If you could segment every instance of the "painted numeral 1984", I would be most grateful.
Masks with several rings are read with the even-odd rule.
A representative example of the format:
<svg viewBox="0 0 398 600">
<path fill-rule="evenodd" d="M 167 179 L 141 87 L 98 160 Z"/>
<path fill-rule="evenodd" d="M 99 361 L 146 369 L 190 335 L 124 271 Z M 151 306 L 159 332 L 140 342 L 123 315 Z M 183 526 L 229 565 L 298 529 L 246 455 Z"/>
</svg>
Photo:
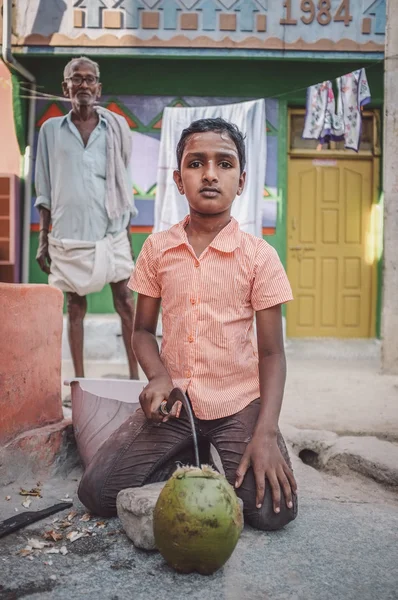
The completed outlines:
<svg viewBox="0 0 398 600">
<path fill-rule="evenodd" d="M 332 14 L 331 0 L 301 0 L 300 9 L 303 14 L 300 19 L 305 25 L 309 25 L 316 19 L 320 25 L 325 26 L 329 24 L 332 20 L 335 22 L 344 22 L 344 26 L 348 26 L 352 20 L 352 16 L 350 12 L 350 0 L 342 0 L 333 17 Z M 285 10 L 285 16 L 280 20 L 280 24 L 285 25 L 297 25 L 297 19 L 294 18 L 292 14 L 292 0 L 284 0 L 283 7 Z"/>
</svg>

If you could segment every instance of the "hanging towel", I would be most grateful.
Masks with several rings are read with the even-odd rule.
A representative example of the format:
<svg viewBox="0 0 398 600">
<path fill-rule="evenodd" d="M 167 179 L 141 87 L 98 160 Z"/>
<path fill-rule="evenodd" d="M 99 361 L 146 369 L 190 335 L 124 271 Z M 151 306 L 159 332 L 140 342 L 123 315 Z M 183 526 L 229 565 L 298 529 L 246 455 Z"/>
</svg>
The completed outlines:
<svg viewBox="0 0 398 600">
<path fill-rule="evenodd" d="M 312 86 L 307 89 L 306 110 L 304 129 L 302 136 L 305 139 L 320 139 L 324 127 L 328 100 L 329 86 L 332 82 L 326 81 Z"/>
<path fill-rule="evenodd" d="M 315 139 L 323 143 L 330 140 L 338 141 L 344 139 L 345 148 L 358 151 L 360 142 L 362 120 L 361 113 L 361 107 L 371 102 L 371 96 L 365 69 L 360 69 L 336 79 L 338 92 L 337 113 L 332 83 L 327 81 L 309 87 L 307 91 L 306 112 L 304 130 L 302 135 L 303 139 Z"/>
<path fill-rule="evenodd" d="M 81 296 L 101 291 L 107 283 L 119 282 L 129 278 L 134 267 L 126 230 L 115 236 L 109 235 L 97 242 L 90 242 L 66 239 L 60 240 L 54 238 L 49 233 L 49 252 L 51 260 L 51 272 L 49 276 L 49 284 L 65 292 L 74 292 Z"/>
<path fill-rule="evenodd" d="M 337 79 L 337 84 L 339 92 L 337 107 L 337 111 L 339 118 L 343 121 L 345 145 L 346 149 L 352 149 L 357 152 L 359 148 L 360 142 L 362 122 L 361 107 L 371 102 L 371 94 L 366 75 L 365 69 L 358 70 L 343 76 Z"/>
<path fill-rule="evenodd" d="M 113 112 L 99 106 L 95 108 L 99 115 L 104 117 L 107 123 L 106 151 L 107 155 L 106 172 L 106 191 L 105 204 L 109 220 L 117 219 L 123 215 L 126 211 L 130 210 L 132 218 L 136 217 L 138 213 L 134 203 L 133 192 L 130 188 L 127 170 L 129 168 L 132 149 L 132 141 L 130 129 L 125 118 Z"/>
<path fill-rule="evenodd" d="M 344 138 L 344 127 L 342 118 L 336 111 L 335 98 L 331 81 L 326 81 L 309 87 L 307 91 L 306 112 L 304 130 L 302 135 L 303 139 L 315 139 L 323 143 L 330 140 L 340 140 Z"/>
<path fill-rule="evenodd" d="M 246 137 L 247 177 L 244 191 L 241 196 L 236 198 L 232 207 L 232 214 L 239 223 L 242 230 L 260 237 L 262 236 L 262 217 L 266 164 L 266 137 L 265 100 L 261 100 L 238 103 L 230 105 L 203 107 L 168 107 L 164 109 L 162 124 L 155 208 L 155 219 L 154 232 L 161 231 L 169 228 L 183 219 L 189 213 L 189 208 L 186 198 L 180 195 L 173 179 L 173 171 L 177 168 L 176 153 L 176 148 L 183 129 L 189 126 L 193 121 L 204 118 L 212 118 L 221 117 L 230 122 L 235 123 Z"/>
</svg>

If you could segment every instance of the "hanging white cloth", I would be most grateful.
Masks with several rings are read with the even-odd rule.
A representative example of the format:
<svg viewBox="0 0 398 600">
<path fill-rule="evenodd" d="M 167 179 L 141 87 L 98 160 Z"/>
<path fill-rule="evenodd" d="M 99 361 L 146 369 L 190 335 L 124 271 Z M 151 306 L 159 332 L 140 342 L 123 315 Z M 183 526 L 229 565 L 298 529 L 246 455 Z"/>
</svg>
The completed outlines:
<svg viewBox="0 0 398 600">
<path fill-rule="evenodd" d="M 302 136 L 303 139 L 317 139 L 322 145 L 325 141 L 334 140 L 336 141 L 344 139 L 344 127 L 342 115 L 336 113 L 335 97 L 331 81 L 325 81 L 308 88 L 307 91 L 306 112 L 304 128 Z"/>
<path fill-rule="evenodd" d="M 258 100 L 227 105 L 200 107 L 168 107 L 164 109 L 162 124 L 155 207 L 155 215 L 154 232 L 165 230 L 182 220 L 189 212 L 189 207 L 186 198 L 180 195 L 173 179 L 173 171 L 177 168 L 176 153 L 176 148 L 183 129 L 187 127 L 194 121 L 199 119 L 220 117 L 232 123 L 236 124 L 246 137 L 246 167 L 247 177 L 244 192 L 235 199 L 232 209 L 232 214 L 239 223 L 242 230 L 257 236 L 262 237 L 262 217 L 266 164 L 266 135 L 265 100 Z"/>
<path fill-rule="evenodd" d="M 337 83 L 339 92 L 338 103 L 338 113 L 343 123 L 344 128 L 345 148 L 358 152 L 360 142 L 362 127 L 362 119 L 361 110 L 363 106 L 371 102 L 371 94 L 364 67 L 337 79 Z"/>
</svg>

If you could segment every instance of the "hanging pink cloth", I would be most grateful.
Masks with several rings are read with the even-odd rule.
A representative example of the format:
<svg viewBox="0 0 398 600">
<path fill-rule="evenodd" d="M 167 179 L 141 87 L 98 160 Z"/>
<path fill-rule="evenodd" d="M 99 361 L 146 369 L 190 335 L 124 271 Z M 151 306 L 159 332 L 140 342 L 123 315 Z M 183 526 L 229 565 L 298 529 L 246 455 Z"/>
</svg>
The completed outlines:
<svg viewBox="0 0 398 600">
<path fill-rule="evenodd" d="M 309 87 L 307 91 L 307 105 L 304 130 L 302 137 L 305 139 L 316 139 L 323 143 L 330 140 L 340 140 L 344 138 L 344 127 L 341 117 L 336 113 L 335 98 L 331 81 L 326 81 L 319 84 Z"/>
<path fill-rule="evenodd" d="M 361 107 L 367 104 L 371 101 L 370 91 L 366 76 L 365 69 L 361 69 L 336 79 L 338 92 L 337 113 L 333 87 L 331 81 L 325 81 L 308 88 L 307 93 L 306 113 L 304 129 L 302 137 L 306 139 L 315 139 L 323 143 L 331 140 L 338 141 L 344 139 L 346 148 L 358 151 L 361 134 Z"/>
</svg>

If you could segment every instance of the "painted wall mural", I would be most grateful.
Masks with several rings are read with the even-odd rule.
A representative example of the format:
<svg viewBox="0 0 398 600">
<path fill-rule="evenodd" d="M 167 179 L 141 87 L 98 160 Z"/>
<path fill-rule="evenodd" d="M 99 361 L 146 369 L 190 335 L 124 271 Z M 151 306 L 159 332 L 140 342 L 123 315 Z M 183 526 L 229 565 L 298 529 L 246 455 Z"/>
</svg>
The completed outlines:
<svg viewBox="0 0 398 600">
<path fill-rule="evenodd" d="M 13 41 L 15 45 L 137 47 L 202 48 L 234 48 L 334 52 L 372 52 L 384 50 L 386 13 L 386 0 L 193 0 L 19 0 L 16 4 L 16 23 Z"/>
<path fill-rule="evenodd" d="M 242 101 L 242 98 L 189 97 L 176 98 L 169 96 L 104 96 L 101 101 L 102 105 L 125 117 L 131 129 L 133 149 L 131 164 L 132 177 L 135 199 L 139 214 L 132 222 L 132 231 L 151 232 L 154 222 L 154 207 L 156 192 L 157 169 L 159 152 L 163 109 L 167 106 L 204 106 L 229 104 Z M 266 112 L 267 120 L 265 124 L 267 139 L 267 159 L 266 178 L 264 184 L 263 228 L 265 233 L 271 234 L 275 232 L 278 206 L 278 142 L 277 132 L 278 124 L 278 102 L 273 99 L 266 99 Z M 39 100 L 37 104 L 35 147 L 34 155 L 35 157 L 39 129 L 47 119 L 64 115 L 69 111 L 68 103 L 56 100 Z M 35 194 L 34 190 L 32 205 L 32 229 L 36 230 L 39 219 L 38 211 L 34 208 Z"/>
</svg>

